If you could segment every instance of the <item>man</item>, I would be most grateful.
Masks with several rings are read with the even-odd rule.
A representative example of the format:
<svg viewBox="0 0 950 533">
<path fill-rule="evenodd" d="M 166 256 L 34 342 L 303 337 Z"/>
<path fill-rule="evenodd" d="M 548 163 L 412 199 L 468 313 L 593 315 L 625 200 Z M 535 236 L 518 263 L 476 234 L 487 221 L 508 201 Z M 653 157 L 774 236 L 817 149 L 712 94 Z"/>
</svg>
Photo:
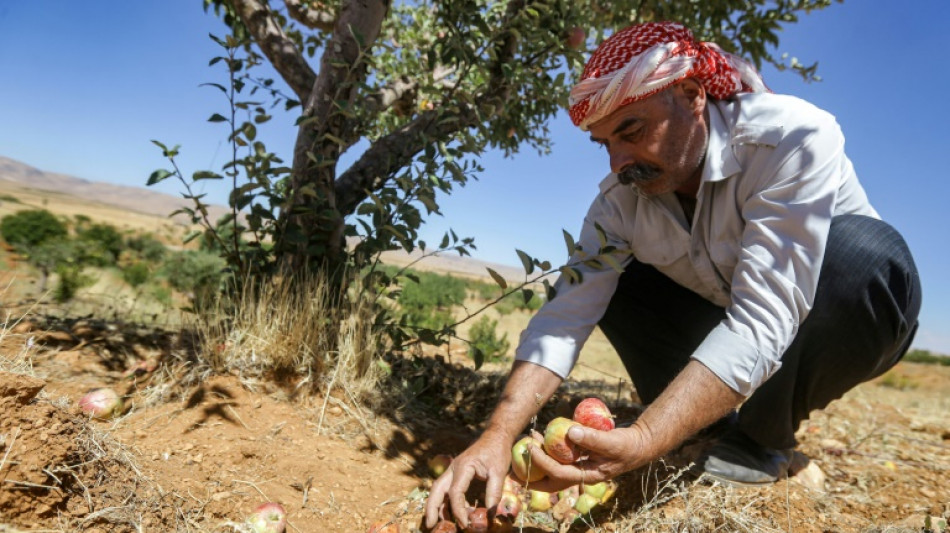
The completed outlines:
<svg viewBox="0 0 950 533">
<path fill-rule="evenodd" d="M 433 485 L 425 513 L 431 527 L 445 503 L 464 527 L 469 514 L 464 494 L 474 476 L 487 481 L 486 506 L 496 504 L 510 463 L 510 445 L 571 370 L 588 335 L 598 323 L 619 354 L 647 408 L 631 427 L 602 432 L 587 428 L 572 428 L 568 437 L 591 454 L 587 461 L 561 466 L 535 447 L 531 458 L 549 477 L 533 485 L 546 491 L 581 482 L 596 483 L 656 460 L 702 429 L 716 423 L 721 436 L 697 465 L 705 474 L 733 484 L 766 484 L 786 476 L 799 422 L 855 386 L 885 372 L 905 354 L 916 330 L 921 296 L 919 278 L 907 246 L 897 232 L 879 220 L 844 153 L 844 136 L 832 116 L 799 99 L 769 93 L 751 65 L 709 43 L 697 43 L 687 29 L 675 23 L 647 23 L 622 30 L 599 45 L 571 94 L 571 119 L 607 151 L 611 169 L 586 217 L 579 242 L 587 258 L 609 246 L 628 252 L 623 273 L 575 261 L 584 278 L 577 284 L 563 276 L 556 285 L 557 296 L 542 307 L 522 335 L 508 383 L 484 432 Z"/>
</svg>

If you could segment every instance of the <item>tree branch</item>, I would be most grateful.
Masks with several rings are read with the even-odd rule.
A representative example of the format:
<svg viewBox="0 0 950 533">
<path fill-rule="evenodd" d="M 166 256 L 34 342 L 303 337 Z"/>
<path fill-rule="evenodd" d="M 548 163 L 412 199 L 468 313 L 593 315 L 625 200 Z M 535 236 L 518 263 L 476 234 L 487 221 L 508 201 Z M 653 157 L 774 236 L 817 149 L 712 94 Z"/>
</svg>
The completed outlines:
<svg viewBox="0 0 950 533">
<path fill-rule="evenodd" d="M 326 4 L 318 1 L 316 3 L 319 8 L 315 8 L 310 5 L 312 3 L 299 0 L 284 0 L 289 15 L 295 20 L 309 28 L 328 32 L 333 30 L 336 17 Z"/>
<path fill-rule="evenodd" d="M 354 212 L 359 203 L 366 199 L 369 191 L 375 191 L 383 187 L 397 170 L 410 164 L 414 157 L 434 138 L 445 139 L 458 132 L 478 124 L 481 119 L 477 111 L 481 107 L 491 107 L 500 111 L 511 90 L 510 83 L 506 79 L 502 66 L 513 59 L 516 50 L 517 38 L 507 27 L 524 7 L 524 0 L 512 0 L 507 7 L 505 20 L 496 45 L 495 58 L 489 70 L 491 74 L 484 92 L 476 98 L 473 105 L 460 104 L 456 112 L 447 112 L 439 110 L 427 111 L 405 126 L 379 139 L 348 169 L 336 179 L 335 190 L 338 211 L 347 214 Z M 436 74 L 441 80 L 451 72 L 443 71 Z"/>
<path fill-rule="evenodd" d="M 257 0 L 231 0 L 233 7 L 264 54 L 301 101 L 305 101 L 310 94 L 316 80 L 317 76 L 293 42 L 271 16 L 266 0 L 262 3 Z"/>
<path fill-rule="evenodd" d="M 335 165 L 325 163 L 337 161 L 345 142 L 348 110 L 352 108 L 360 87 L 366 76 L 367 64 L 364 58 L 379 35 L 390 0 L 347 0 L 341 7 L 331 38 L 326 43 L 321 60 L 320 71 L 306 99 L 294 151 L 294 159 L 290 185 L 291 195 L 283 212 L 283 222 L 289 222 L 300 228 L 308 242 L 315 236 L 327 247 L 324 256 L 332 262 L 342 256 L 344 242 L 343 235 L 343 215 L 338 209 L 334 187 Z M 306 250 L 309 242 L 292 244 L 299 252 L 289 256 L 292 262 L 308 256 Z M 315 212 L 310 194 L 319 199 L 319 210 Z M 287 264 L 293 272 L 301 268 L 302 264 Z M 302 212 L 295 212 L 296 207 L 303 207 Z"/>
</svg>

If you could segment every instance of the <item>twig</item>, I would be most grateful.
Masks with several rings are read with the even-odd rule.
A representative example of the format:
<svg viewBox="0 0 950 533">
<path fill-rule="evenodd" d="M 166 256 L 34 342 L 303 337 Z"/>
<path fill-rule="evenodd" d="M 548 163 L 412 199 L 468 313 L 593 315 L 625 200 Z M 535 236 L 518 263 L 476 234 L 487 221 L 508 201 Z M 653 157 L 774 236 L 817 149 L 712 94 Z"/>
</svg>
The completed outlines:
<svg viewBox="0 0 950 533">
<path fill-rule="evenodd" d="M 227 405 L 226 408 L 232 413 L 245 429 L 249 431 L 253 431 L 247 425 L 230 405 Z"/>
<path fill-rule="evenodd" d="M 37 488 L 49 490 L 53 490 L 62 491 L 57 487 L 44 485 L 27 482 L 23 481 L 13 480 L 4 480 L 4 483 L 33 488 Z"/>
<path fill-rule="evenodd" d="M 254 488 L 266 501 L 270 501 L 270 498 L 254 483 L 249 481 L 237 480 L 233 480 L 234 482 L 241 483 L 248 485 Z"/>
<path fill-rule="evenodd" d="M 12 438 L 10 443 L 2 460 L 0 460 L 0 471 L 1 473 L 4 467 L 8 457 L 12 450 L 13 446 L 21 431 L 21 427 L 18 425 Z"/>
</svg>

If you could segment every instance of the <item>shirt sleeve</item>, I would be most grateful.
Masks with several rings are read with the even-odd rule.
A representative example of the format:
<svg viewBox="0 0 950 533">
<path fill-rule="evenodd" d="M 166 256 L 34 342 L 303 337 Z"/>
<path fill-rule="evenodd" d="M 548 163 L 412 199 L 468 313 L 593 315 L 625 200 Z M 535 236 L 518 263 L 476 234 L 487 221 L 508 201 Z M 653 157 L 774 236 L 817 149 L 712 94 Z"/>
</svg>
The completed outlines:
<svg viewBox="0 0 950 533">
<path fill-rule="evenodd" d="M 583 346 L 596 325 L 603 316 L 617 286 L 620 273 L 605 262 L 596 260 L 599 251 L 611 246 L 619 251 L 611 255 L 621 267 L 630 261 L 629 254 L 621 253 L 630 247 L 611 229 L 622 224 L 623 215 L 602 193 L 595 199 L 585 219 L 577 244 L 579 251 L 573 254 L 567 264 L 575 269 L 582 281 L 578 282 L 566 274 L 561 274 L 554 286 L 556 296 L 540 308 L 521 335 L 515 358 L 520 361 L 528 361 L 545 367 L 563 378 L 567 377 L 573 368 Z"/>
<path fill-rule="evenodd" d="M 742 235 L 739 259 L 731 281 L 731 298 L 724 320 L 714 328 L 693 355 L 732 388 L 744 396 L 749 396 L 781 367 L 781 357 L 791 343 L 813 304 L 842 172 L 842 165 L 848 163 L 844 153 L 844 138 L 836 122 L 829 114 L 803 127 L 787 132 L 776 147 L 733 147 L 737 150 L 754 150 L 744 177 L 751 180 L 751 192 L 740 211 L 745 223 Z"/>
</svg>

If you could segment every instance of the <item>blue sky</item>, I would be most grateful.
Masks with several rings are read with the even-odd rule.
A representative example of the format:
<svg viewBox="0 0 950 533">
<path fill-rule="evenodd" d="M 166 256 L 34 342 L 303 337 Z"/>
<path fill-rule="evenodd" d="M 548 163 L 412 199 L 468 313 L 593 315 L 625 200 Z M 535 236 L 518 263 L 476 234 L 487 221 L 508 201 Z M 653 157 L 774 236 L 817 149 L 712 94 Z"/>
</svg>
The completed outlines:
<svg viewBox="0 0 950 533">
<path fill-rule="evenodd" d="M 219 168 L 226 158 L 221 127 L 205 120 L 225 106 L 220 94 L 198 84 L 223 81 L 223 70 L 208 68 L 208 60 L 220 51 L 207 34 L 224 35 L 224 27 L 213 15 L 204 13 L 198 0 L 98 0 L 91 3 L 61 0 L 0 0 L 0 154 L 46 170 L 128 185 L 143 185 L 150 172 L 166 164 L 149 139 L 182 145 L 181 166 L 187 172 Z M 916 346 L 950 354 L 950 239 L 945 232 L 950 228 L 950 183 L 945 162 L 950 147 L 945 90 L 950 84 L 950 62 L 946 55 L 945 25 L 950 19 L 950 1 L 922 0 L 899 5 L 886 0 L 852 0 L 806 16 L 783 32 L 779 49 L 808 63 L 818 59 L 822 83 L 806 84 L 793 74 L 762 70 L 767 83 L 776 92 L 798 95 L 835 114 L 847 135 L 847 151 L 872 202 L 884 218 L 904 234 L 917 260 L 924 286 L 924 303 Z M 551 126 L 555 153 L 542 158 L 529 151 L 508 159 L 490 153 L 482 162 L 486 170 L 479 180 L 441 200 L 444 218 L 434 218 L 424 232 L 429 242 L 438 242 L 446 228 L 476 239 L 478 259 L 518 266 L 515 247 L 553 263 L 565 259 L 561 228 L 576 234 L 601 177 L 607 172 L 607 159 L 562 113 Z M 294 117 L 285 117 L 258 131 L 270 148 L 289 159 L 295 133 L 289 126 Z M 207 189 L 211 198 L 223 202 L 223 189 Z M 177 194 L 177 187 L 169 181 L 161 190 Z"/>
</svg>

